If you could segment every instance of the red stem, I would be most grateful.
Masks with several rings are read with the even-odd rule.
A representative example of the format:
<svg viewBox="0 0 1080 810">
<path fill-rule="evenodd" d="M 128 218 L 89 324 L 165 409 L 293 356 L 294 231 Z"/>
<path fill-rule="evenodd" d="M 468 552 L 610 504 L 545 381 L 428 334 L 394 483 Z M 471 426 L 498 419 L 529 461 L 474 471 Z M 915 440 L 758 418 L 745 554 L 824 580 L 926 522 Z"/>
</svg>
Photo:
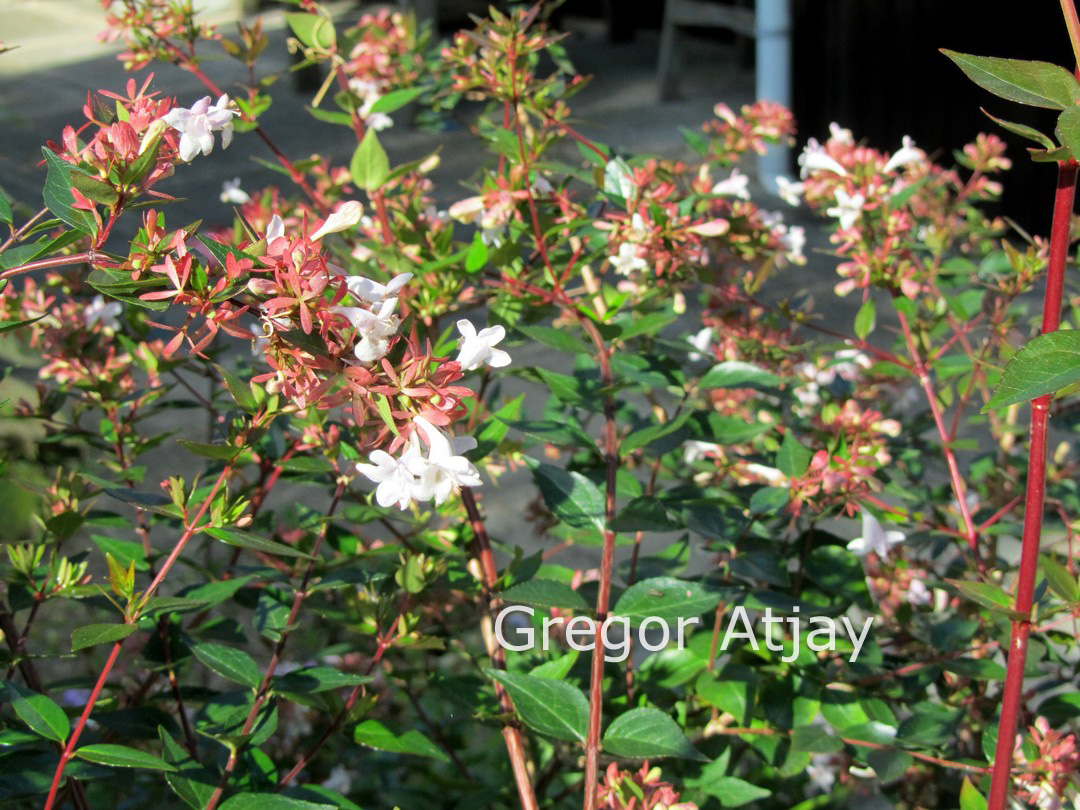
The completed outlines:
<svg viewBox="0 0 1080 810">
<path fill-rule="evenodd" d="M 122 640 L 116 642 L 76 725 L 69 738 L 56 768 L 44 810 L 50 810 L 54 806 L 67 764 L 74 757 L 74 751 L 99 696 L 117 659 L 123 644 Z M 192 520 L 186 522 L 186 530 L 141 599 L 144 607 L 178 558 L 189 540 L 200 530 L 199 524 L 232 469 L 231 462 L 224 467 L 213 488 Z M 142 610 L 141 606 L 125 619 L 125 624 L 136 624 Z"/>
<path fill-rule="evenodd" d="M 1023 685 L 1040 545 L 1045 496 L 1047 425 L 1051 394 L 1032 401 L 1029 459 L 1021 558 L 1014 607 L 1019 617 L 1012 620 L 1012 633 L 989 799 L 989 810 L 1005 810 L 1009 792 L 1015 735 L 1022 706 Z M 1071 161 L 1059 164 L 1054 206 L 1042 328 L 1042 334 L 1054 332 L 1059 328 L 1066 265 L 1077 176 L 1077 164 Z"/>
</svg>

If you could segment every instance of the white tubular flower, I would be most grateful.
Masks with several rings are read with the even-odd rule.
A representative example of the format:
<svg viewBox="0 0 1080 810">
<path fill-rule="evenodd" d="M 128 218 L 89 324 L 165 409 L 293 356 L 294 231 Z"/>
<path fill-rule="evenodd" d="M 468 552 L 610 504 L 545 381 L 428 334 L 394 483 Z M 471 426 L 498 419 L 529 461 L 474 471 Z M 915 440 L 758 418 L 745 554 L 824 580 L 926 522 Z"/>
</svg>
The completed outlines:
<svg viewBox="0 0 1080 810">
<path fill-rule="evenodd" d="M 851 130 L 840 126 L 837 122 L 831 122 L 829 126 L 830 132 L 830 140 L 845 145 L 853 145 L 854 141 L 853 134 Z"/>
<path fill-rule="evenodd" d="M 269 223 L 267 229 L 265 236 L 268 245 L 285 236 L 284 222 L 279 215 L 274 214 Z"/>
<path fill-rule="evenodd" d="M 809 778 L 810 793 L 818 792 L 827 794 L 831 792 L 836 780 L 836 769 L 833 763 L 833 755 L 825 754 L 817 754 L 812 756 L 811 763 L 806 769 L 806 773 Z"/>
<path fill-rule="evenodd" d="M 688 339 L 688 343 L 694 347 L 695 351 L 689 352 L 687 357 L 694 363 L 706 358 L 706 353 L 711 345 L 714 333 L 712 327 L 705 327 L 692 337 Z M 709 356 L 711 359 L 711 352 Z"/>
<path fill-rule="evenodd" d="M 395 504 L 403 511 L 412 503 L 414 491 L 417 485 L 417 479 L 411 470 L 410 465 L 413 461 L 420 458 L 419 448 L 415 444 L 409 446 L 399 459 L 395 459 L 383 450 L 374 450 L 369 457 L 370 464 L 356 463 L 355 470 L 377 484 L 375 495 L 376 502 L 386 509 Z"/>
<path fill-rule="evenodd" d="M 915 607 L 928 605 L 932 603 L 933 597 L 932 593 L 921 579 L 913 579 L 909 584 L 909 588 L 907 594 L 907 600 L 911 605 Z"/>
<path fill-rule="evenodd" d="M 644 270 L 647 266 L 647 262 L 637 255 L 637 246 L 629 242 L 623 242 L 620 246 L 617 254 L 609 256 L 609 260 L 614 266 L 616 272 L 620 275 L 628 276 L 635 270 Z"/>
<path fill-rule="evenodd" d="M 910 137 L 905 135 L 902 140 L 902 147 L 895 153 L 890 158 L 881 171 L 886 174 L 912 164 L 920 163 L 926 160 L 926 155 L 924 151 L 916 147 L 914 142 Z"/>
<path fill-rule="evenodd" d="M 862 536 L 853 539 L 846 548 L 862 558 L 872 552 L 881 558 L 887 557 L 890 548 L 906 540 L 906 535 L 902 532 L 894 530 L 886 531 L 878 520 L 867 509 L 862 508 Z"/>
<path fill-rule="evenodd" d="M 783 176 L 777 176 L 776 181 L 778 194 L 783 201 L 792 206 L 798 206 L 801 202 L 801 197 L 805 192 L 805 184 L 801 182 L 793 181 Z"/>
<path fill-rule="evenodd" d="M 683 446 L 683 461 L 687 464 L 691 464 L 704 459 L 710 454 L 714 453 L 720 450 L 720 446 L 714 443 L 697 440 L 687 440 Z"/>
<path fill-rule="evenodd" d="M 805 180 L 810 173 L 821 170 L 831 171 L 841 176 L 847 176 L 847 170 L 826 152 L 823 146 L 815 139 L 811 138 L 797 160 L 801 168 L 800 177 Z"/>
<path fill-rule="evenodd" d="M 222 185 L 222 190 L 219 196 L 220 202 L 228 204 L 243 205 L 249 202 L 252 197 L 240 188 L 241 181 L 239 177 L 236 177 L 231 180 L 224 181 Z"/>
<path fill-rule="evenodd" d="M 348 201 L 339 207 L 336 211 L 329 215 L 321 226 L 310 237 L 312 241 L 318 240 L 326 235 L 347 230 L 354 227 L 360 222 L 364 208 L 359 201 Z"/>
<path fill-rule="evenodd" d="M 385 285 L 361 276 L 354 276 L 346 278 L 346 284 L 351 294 L 363 301 L 374 304 L 380 304 L 389 298 L 397 297 L 398 292 L 414 277 L 412 273 L 404 273 L 395 277 Z"/>
<path fill-rule="evenodd" d="M 737 169 L 733 169 L 730 177 L 715 184 L 711 190 L 711 194 L 719 196 L 733 196 L 745 200 L 750 200 L 750 193 L 748 187 L 749 178 Z"/>
<path fill-rule="evenodd" d="M 393 313 L 398 300 L 394 297 L 382 301 L 377 311 L 373 311 L 358 307 L 339 307 L 335 309 L 351 321 L 356 330 L 359 339 L 354 349 L 354 355 L 361 363 L 368 364 L 381 359 L 389 350 L 389 341 L 397 332 L 401 320 Z"/>
<path fill-rule="evenodd" d="M 793 264 L 798 265 L 804 264 L 806 260 L 804 253 L 806 241 L 805 229 L 801 226 L 792 226 L 787 228 L 781 240 L 785 249 L 785 258 Z"/>
<path fill-rule="evenodd" d="M 453 219 L 465 224 L 472 223 L 484 210 L 484 199 L 480 196 L 474 196 L 459 201 L 451 205 L 448 211 L 448 215 Z"/>
<path fill-rule="evenodd" d="M 221 132 L 222 148 L 226 148 L 231 141 L 233 132 L 233 118 L 239 115 L 239 111 L 228 108 L 229 100 L 228 95 L 222 95 L 212 107 L 209 96 L 203 97 L 190 108 L 173 108 L 162 118 L 167 124 L 182 134 L 179 143 L 179 156 L 182 161 L 188 162 L 199 153 L 210 155 L 214 145 L 213 132 Z"/>
<path fill-rule="evenodd" d="M 457 360 L 463 371 L 473 370 L 484 364 L 494 368 L 504 367 L 511 363 L 511 356 L 503 350 L 494 348 L 505 336 L 505 328 L 500 325 L 486 328 L 477 333 L 473 324 L 465 319 L 460 319 L 456 325 L 463 338 L 459 342 L 459 352 Z"/>
<path fill-rule="evenodd" d="M 476 441 L 470 437 L 451 439 L 423 417 L 417 416 L 412 420 L 428 441 L 428 452 L 426 457 L 412 456 L 405 462 L 408 468 L 416 477 L 417 481 L 413 488 L 413 496 L 419 501 L 434 500 L 436 505 L 440 505 L 462 486 L 473 487 L 483 484 L 475 466 L 459 453 L 472 449 L 476 446 Z"/>
<path fill-rule="evenodd" d="M 851 228 L 860 217 L 865 200 L 865 196 L 858 192 L 851 196 L 843 189 L 836 189 L 836 205 L 826 210 L 826 215 L 837 218 L 842 229 Z"/>
<path fill-rule="evenodd" d="M 86 327 L 93 328 L 99 321 L 104 329 L 116 331 L 121 327 L 116 317 L 121 314 L 123 307 L 118 301 L 111 301 L 106 303 L 103 295 L 99 294 L 83 309 L 83 316 Z"/>
</svg>

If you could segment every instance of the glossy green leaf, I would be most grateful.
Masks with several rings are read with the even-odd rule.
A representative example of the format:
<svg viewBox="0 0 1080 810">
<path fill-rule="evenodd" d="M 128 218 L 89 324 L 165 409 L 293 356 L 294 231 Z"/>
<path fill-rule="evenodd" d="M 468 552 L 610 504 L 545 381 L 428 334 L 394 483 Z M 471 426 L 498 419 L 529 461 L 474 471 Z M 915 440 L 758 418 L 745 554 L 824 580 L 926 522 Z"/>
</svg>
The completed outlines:
<svg viewBox="0 0 1080 810">
<path fill-rule="evenodd" d="M 558 739 L 574 742 L 584 742 L 587 730 L 589 709 L 588 701 L 580 690 L 569 684 L 561 681 L 491 669 L 485 669 L 486 673 L 505 687 L 524 723 L 538 733 Z"/>
<path fill-rule="evenodd" d="M 71 174 L 74 170 L 72 166 L 46 147 L 41 147 L 48 170 L 43 192 L 44 201 L 49 210 L 72 228 L 86 234 L 94 234 L 96 230 L 96 223 L 88 211 L 73 208 L 74 198 L 71 190 L 72 186 Z"/>
<path fill-rule="evenodd" d="M 249 654 L 241 650 L 212 642 L 204 642 L 193 645 L 192 651 L 196 658 L 208 668 L 230 681 L 253 688 L 259 687 L 262 677 L 259 666 Z"/>
<path fill-rule="evenodd" d="M 1041 567 L 1051 590 L 1067 603 L 1073 603 L 1080 602 L 1080 587 L 1075 576 L 1070 574 L 1066 567 L 1049 556 L 1041 555 L 1039 559 Z"/>
<path fill-rule="evenodd" d="M 178 439 L 177 442 L 190 452 L 198 456 L 209 459 L 231 461 L 242 452 L 242 448 L 227 445 L 209 444 L 191 441 L 186 439 Z"/>
<path fill-rule="evenodd" d="M 676 418 L 663 424 L 650 426 L 629 434 L 621 443 L 619 449 L 621 455 L 626 456 L 638 449 L 646 446 L 680 429 L 692 414 L 690 410 Z"/>
<path fill-rule="evenodd" d="M 102 765 L 117 767 L 146 769 L 164 771 L 174 771 L 175 767 L 157 756 L 144 751 L 126 746 L 114 744 L 92 744 L 75 749 L 74 756 L 87 761 Z"/>
<path fill-rule="evenodd" d="M 641 496 L 630 501 L 610 523 L 610 528 L 617 532 L 636 532 L 640 531 L 657 532 L 669 532 L 678 530 L 683 527 L 671 518 L 662 501 L 652 496 Z"/>
<path fill-rule="evenodd" d="M 694 618 L 719 605 L 720 595 L 699 583 L 682 580 L 671 577 L 655 577 L 635 583 L 622 593 L 613 610 L 614 615 L 628 618 L 633 626 L 638 626 L 644 618 L 655 616 L 661 618 L 674 628 L 679 618 Z"/>
<path fill-rule="evenodd" d="M 136 631 L 136 626 L 132 624 L 101 623 L 88 625 L 77 628 L 73 631 L 71 648 L 73 652 L 92 646 L 120 641 L 128 637 Z"/>
<path fill-rule="evenodd" d="M 12 708 L 20 719 L 33 731 L 43 737 L 62 743 L 66 741 L 70 727 L 69 719 L 62 708 L 47 696 L 31 691 L 8 680 L 5 684 L 8 691 Z"/>
<path fill-rule="evenodd" d="M 1065 109 L 1080 101 L 1080 87 L 1072 73 L 1059 66 L 1044 62 L 978 56 L 942 49 L 942 53 L 954 62 L 972 81 L 997 96 L 1022 104 L 1058 110 Z"/>
<path fill-rule="evenodd" d="M 381 113 L 387 114 L 395 112 L 421 96 L 429 88 L 421 86 L 396 90 L 390 92 L 380 97 L 371 107 L 369 112 L 372 114 Z"/>
<path fill-rule="evenodd" d="M 589 610 L 589 606 L 580 594 L 568 585 L 551 579 L 534 578 L 515 585 L 502 592 L 499 596 L 505 602 L 511 604 L 521 604 L 543 608 L 565 608 L 584 612 Z"/>
<path fill-rule="evenodd" d="M 672 717 L 659 709 L 644 707 L 624 712 L 610 724 L 603 737 L 602 746 L 605 752 L 616 756 L 637 759 L 656 759 L 666 757 L 702 760 L 706 759 L 693 746 Z"/>
<path fill-rule="evenodd" d="M 1001 119 L 994 116 L 984 109 L 981 111 L 993 121 L 1008 131 L 1036 142 L 1047 149 L 1054 149 L 1056 145 L 1050 138 L 1037 130 L 1029 126 Z"/>
<path fill-rule="evenodd" d="M 772 791 L 752 784 L 744 780 L 731 776 L 720 776 L 712 779 L 688 779 L 685 784 L 705 793 L 709 796 L 717 800 L 722 807 L 740 807 L 755 801 L 767 798 L 772 795 Z"/>
<path fill-rule="evenodd" d="M 876 306 L 873 298 L 867 298 L 855 315 L 854 330 L 857 337 L 864 341 L 873 331 L 876 324 Z"/>
<path fill-rule="evenodd" d="M 562 329 L 556 329 L 552 327 L 540 326 L 529 326 L 518 324 L 515 329 L 534 341 L 558 350 L 574 354 L 593 354 L 589 346 L 577 336 Z"/>
<path fill-rule="evenodd" d="M 1080 153 L 1080 106 L 1072 106 L 1065 109 L 1059 116 L 1055 132 L 1061 143 L 1069 149 L 1075 159 Z"/>
<path fill-rule="evenodd" d="M 33 318 L 24 320 L 6 320 L 0 321 L 0 334 L 18 329 L 34 323 L 44 317 L 44 315 Z"/>
<path fill-rule="evenodd" d="M 220 810 L 336 810 L 336 804 L 309 801 L 274 793 L 263 793 L 245 792 L 234 795 L 219 805 Z"/>
<path fill-rule="evenodd" d="M 165 775 L 166 781 L 174 792 L 187 806 L 197 810 L 204 808 L 213 794 L 218 780 L 216 776 L 193 760 L 188 751 L 175 741 L 163 727 L 159 727 L 158 731 L 162 744 L 163 758 L 175 769 Z"/>
<path fill-rule="evenodd" d="M 776 387 L 785 382 L 783 378 L 753 364 L 741 361 L 725 361 L 714 366 L 699 382 L 700 388 L 765 387 Z"/>
<path fill-rule="evenodd" d="M 362 684 L 368 683 L 373 680 L 372 676 L 344 672 L 333 667 L 325 666 L 314 666 L 297 669 L 276 678 L 273 685 L 276 690 L 309 693 L 317 693 L 343 687 L 351 687 Z"/>
<path fill-rule="evenodd" d="M 533 477 L 549 509 L 561 520 L 571 527 L 603 529 L 605 518 L 605 497 L 594 483 L 583 475 L 574 471 L 569 471 L 547 464 L 539 463 L 532 467 Z"/>
<path fill-rule="evenodd" d="M 1029 401 L 1041 396 L 1055 393 L 1065 387 L 1080 382 L 1080 330 L 1062 330 L 1036 337 L 1015 354 L 1006 367 L 992 397 L 982 411 Z"/>
<path fill-rule="evenodd" d="M 254 551 L 259 551 L 277 556 L 296 557 L 307 559 L 315 559 L 311 556 L 291 546 L 254 535 L 248 532 L 234 529 L 220 528 L 207 529 L 207 534 L 229 545 Z"/>
<path fill-rule="evenodd" d="M 393 753 L 408 754 L 435 759 L 448 763 L 451 759 L 428 738 L 417 730 L 409 730 L 397 736 L 377 720 L 367 718 L 354 729 L 353 740 L 358 744 Z"/>
</svg>

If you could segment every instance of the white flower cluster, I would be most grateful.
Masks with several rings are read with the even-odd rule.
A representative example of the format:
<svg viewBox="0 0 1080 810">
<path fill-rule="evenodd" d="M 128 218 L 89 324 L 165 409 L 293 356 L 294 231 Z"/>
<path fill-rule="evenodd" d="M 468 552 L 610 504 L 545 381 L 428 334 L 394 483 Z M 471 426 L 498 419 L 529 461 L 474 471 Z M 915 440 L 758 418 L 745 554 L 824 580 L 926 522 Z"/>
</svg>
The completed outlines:
<svg viewBox="0 0 1080 810">
<path fill-rule="evenodd" d="M 372 451 L 367 464 L 358 463 L 355 470 L 378 485 L 375 494 L 376 502 L 385 509 L 395 504 L 404 511 L 414 502 L 432 501 L 439 506 L 463 486 L 471 487 L 480 486 L 482 482 L 475 466 L 461 454 L 476 447 L 476 440 L 471 437 L 449 437 L 422 416 L 415 416 L 412 421 L 416 429 L 412 432 L 403 452 L 397 459 L 382 450 Z M 421 443 L 421 433 L 429 448 L 425 456 Z"/>
<path fill-rule="evenodd" d="M 381 98 L 383 94 L 383 88 L 380 83 L 376 81 L 354 78 L 349 80 L 348 85 L 350 90 L 360 96 L 362 100 L 358 113 L 364 120 L 367 127 L 376 131 L 381 131 L 393 126 L 393 121 L 388 114 L 380 112 L 372 112 L 372 108 Z"/>
<path fill-rule="evenodd" d="M 169 126 L 181 133 L 178 149 L 180 159 L 185 162 L 190 162 L 197 154 L 210 155 L 214 145 L 213 132 L 221 132 L 222 148 L 227 148 L 231 141 L 233 133 L 233 117 L 240 115 L 239 111 L 229 107 L 229 99 L 227 95 L 222 95 L 213 106 L 210 96 L 203 97 L 190 108 L 172 108 L 162 119 Z"/>
<path fill-rule="evenodd" d="M 859 379 L 863 370 L 870 368 L 874 364 L 866 354 L 856 349 L 844 349 L 836 352 L 832 363 L 822 369 L 809 362 L 797 364 L 795 371 L 807 381 L 794 389 L 793 394 L 802 406 L 799 410 L 800 414 L 805 415 L 809 409 L 815 408 L 821 404 L 821 388 L 831 386 L 837 377 L 846 381 L 854 383 Z"/>
</svg>

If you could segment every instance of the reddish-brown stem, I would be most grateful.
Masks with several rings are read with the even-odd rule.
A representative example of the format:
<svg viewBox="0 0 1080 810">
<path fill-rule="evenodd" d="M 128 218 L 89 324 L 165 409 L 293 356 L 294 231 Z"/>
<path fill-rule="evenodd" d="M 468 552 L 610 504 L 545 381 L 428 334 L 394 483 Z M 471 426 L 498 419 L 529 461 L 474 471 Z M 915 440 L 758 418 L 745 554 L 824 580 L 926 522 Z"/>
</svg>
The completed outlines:
<svg viewBox="0 0 1080 810">
<path fill-rule="evenodd" d="M 337 487 L 327 512 L 327 518 L 317 536 L 310 553 L 312 559 L 308 562 L 301 582 L 294 595 L 293 601 L 285 627 L 292 628 L 296 626 L 301 607 L 308 594 L 308 588 L 318 556 L 330 525 L 330 519 L 336 511 L 344 491 L 345 483 L 341 482 Z M 290 633 L 287 629 L 282 632 L 274 650 L 262 680 L 256 692 L 254 700 L 241 732 L 242 737 L 250 733 L 255 724 L 259 713 L 270 692 L 270 687 Z M 232 773 L 238 762 L 243 745 L 238 745 L 231 749 L 227 762 L 214 792 L 204 807 L 204 810 L 214 810 L 222 798 Z"/>
<path fill-rule="evenodd" d="M 1047 425 L 1051 394 L 1032 401 L 1029 456 L 1021 557 L 1015 597 L 1016 618 L 1012 620 L 1012 632 L 989 800 L 989 810 L 1004 810 L 1008 799 L 1015 734 L 1022 705 L 1023 686 L 1040 545 L 1045 496 Z M 1053 215 L 1042 327 L 1042 334 L 1054 332 L 1059 326 L 1077 176 L 1077 163 L 1071 162 L 1059 164 Z"/>
<path fill-rule="evenodd" d="M 18 229 L 13 232 L 11 236 L 0 245 L 0 254 L 6 250 L 13 244 L 22 238 L 25 234 L 36 222 L 47 214 L 49 210 L 48 208 L 43 208 L 32 217 Z"/>
<path fill-rule="evenodd" d="M 913 370 L 924 393 L 931 411 L 938 432 L 949 473 L 950 483 L 962 517 L 965 538 L 976 562 L 980 560 L 978 544 L 978 531 L 972 518 L 966 496 L 966 490 L 955 452 L 952 447 L 949 432 L 944 420 L 944 416 L 926 366 L 920 353 L 911 327 L 904 313 L 897 308 L 897 314 L 914 366 Z"/>
<path fill-rule="evenodd" d="M 475 551 L 481 569 L 486 609 L 489 616 L 498 608 L 491 594 L 497 584 L 498 574 L 485 525 L 472 489 L 465 487 L 461 493 L 473 532 Z M 537 810 L 538 804 L 528 768 L 524 746 L 519 729 L 507 722 L 502 731 L 523 810 Z M 493 666 L 497 669 L 506 670 L 505 651 L 486 631 L 484 637 Z M 509 718 L 515 715 L 513 702 L 501 683 L 496 683 L 495 687 L 500 706 Z"/>
<path fill-rule="evenodd" d="M 104 259 L 104 255 L 95 250 L 90 250 L 80 253 L 68 255 L 56 256 L 27 263 L 10 269 L 0 273 L 0 279 L 5 279 L 24 274 L 37 270 L 84 263 L 88 263 L 98 267 L 117 268 L 118 264 Z"/>
<path fill-rule="evenodd" d="M 604 402 L 605 430 L 604 435 L 604 452 L 606 467 L 605 526 L 600 571 L 600 578 L 594 619 L 601 627 L 608 617 L 611 586 L 613 577 L 614 555 L 616 539 L 615 532 L 609 528 L 615 516 L 616 502 L 616 480 L 619 465 L 616 408 L 611 392 L 615 381 L 611 365 L 611 352 L 595 324 L 587 318 L 579 315 L 579 320 L 595 346 L 605 391 Z M 599 773 L 600 733 L 602 717 L 604 662 L 606 651 L 603 644 L 597 643 L 594 647 L 589 690 L 590 710 L 588 731 L 586 739 L 584 810 L 596 810 Z"/>
<path fill-rule="evenodd" d="M 73 757 L 76 746 L 99 696 L 117 659 L 123 644 L 122 640 L 115 643 L 107 660 L 76 724 L 69 738 L 56 768 L 44 810 L 50 810 L 55 804 L 67 764 Z M 212 489 L 193 518 L 185 521 L 186 526 L 185 530 L 159 572 L 141 598 L 143 608 L 163 581 L 190 539 L 203 528 L 198 526 L 231 471 L 231 463 L 224 467 Z M 126 624 L 135 624 L 143 611 L 141 607 L 131 612 L 125 620 Z"/>
</svg>

